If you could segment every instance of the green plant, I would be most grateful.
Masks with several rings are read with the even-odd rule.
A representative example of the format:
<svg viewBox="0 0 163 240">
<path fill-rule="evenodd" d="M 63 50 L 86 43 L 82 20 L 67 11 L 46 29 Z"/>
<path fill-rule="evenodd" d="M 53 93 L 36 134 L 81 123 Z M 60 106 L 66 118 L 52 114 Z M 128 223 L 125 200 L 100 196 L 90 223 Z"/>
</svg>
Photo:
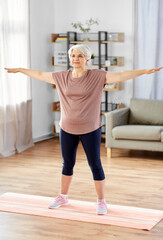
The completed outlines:
<svg viewBox="0 0 163 240">
<path fill-rule="evenodd" d="M 117 57 L 114 57 L 113 62 L 114 65 L 118 64 L 117 63 Z"/>
<path fill-rule="evenodd" d="M 95 57 L 93 53 L 91 56 L 91 59 L 94 59 Z"/>
<path fill-rule="evenodd" d="M 84 24 L 80 22 L 75 23 L 71 23 L 72 26 L 76 29 L 80 28 L 78 29 L 80 30 L 84 33 L 87 33 L 91 30 L 91 26 L 95 24 L 98 25 L 99 24 L 99 20 L 98 19 L 94 20 L 92 18 L 88 20 L 86 20 L 85 24 Z"/>
</svg>

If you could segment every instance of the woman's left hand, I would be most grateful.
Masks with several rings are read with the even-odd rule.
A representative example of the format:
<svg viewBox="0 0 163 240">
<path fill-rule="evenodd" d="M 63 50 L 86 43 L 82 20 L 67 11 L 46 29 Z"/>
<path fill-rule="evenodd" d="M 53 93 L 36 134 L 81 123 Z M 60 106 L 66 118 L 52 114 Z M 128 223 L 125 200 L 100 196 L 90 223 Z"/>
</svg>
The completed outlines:
<svg viewBox="0 0 163 240">
<path fill-rule="evenodd" d="M 146 74 L 151 74 L 157 71 L 161 71 L 159 70 L 163 69 L 163 67 L 160 67 L 158 68 L 146 69 Z"/>
</svg>

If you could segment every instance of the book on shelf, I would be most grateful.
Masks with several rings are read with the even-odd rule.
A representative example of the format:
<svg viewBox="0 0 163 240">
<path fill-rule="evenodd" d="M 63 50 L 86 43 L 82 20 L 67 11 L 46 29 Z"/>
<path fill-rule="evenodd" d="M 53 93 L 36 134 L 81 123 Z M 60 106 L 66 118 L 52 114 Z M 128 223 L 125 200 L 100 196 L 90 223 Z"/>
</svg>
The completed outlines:
<svg viewBox="0 0 163 240">
<path fill-rule="evenodd" d="M 51 34 L 51 41 L 53 42 L 57 42 L 66 41 L 67 39 L 67 35 L 65 34 Z"/>
<path fill-rule="evenodd" d="M 66 42 L 68 40 L 62 40 L 56 39 L 55 42 Z"/>
<path fill-rule="evenodd" d="M 57 40 L 67 40 L 67 37 L 58 37 Z"/>
<path fill-rule="evenodd" d="M 58 39 L 58 38 L 54 41 L 57 42 L 66 42 L 68 40 L 66 39 Z"/>
<path fill-rule="evenodd" d="M 67 36 L 60 36 L 60 35 L 56 38 L 55 42 L 66 42 L 67 40 Z"/>
</svg>

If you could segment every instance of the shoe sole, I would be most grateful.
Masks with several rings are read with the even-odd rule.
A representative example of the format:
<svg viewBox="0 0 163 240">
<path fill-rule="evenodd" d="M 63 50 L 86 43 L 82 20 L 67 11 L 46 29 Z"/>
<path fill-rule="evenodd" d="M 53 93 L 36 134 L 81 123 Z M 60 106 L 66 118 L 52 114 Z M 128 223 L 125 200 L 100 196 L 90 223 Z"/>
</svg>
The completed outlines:
<svg viewBox="0 0 163 240">
<path fill-rule="evenodd" d="M 48 206 L 49 209 L 53 209 L 58 208 L 62 206 L 69 205 L 69 203 L 65 203 L 65 204 L 58 205 L 57 207 L 50 207 Z"/>
<path fill-rule="evenodd" d="M 107 215 L 107 211 L 106 213 L 95 213 L 98 215 Z"/>
<path fill-rule="evenodd" d="M 102 212 L 100 212 L 96 211 L 96 214 L 99 215 L 104 215 L 108 214 L 108 211 Z"/>
</svg>

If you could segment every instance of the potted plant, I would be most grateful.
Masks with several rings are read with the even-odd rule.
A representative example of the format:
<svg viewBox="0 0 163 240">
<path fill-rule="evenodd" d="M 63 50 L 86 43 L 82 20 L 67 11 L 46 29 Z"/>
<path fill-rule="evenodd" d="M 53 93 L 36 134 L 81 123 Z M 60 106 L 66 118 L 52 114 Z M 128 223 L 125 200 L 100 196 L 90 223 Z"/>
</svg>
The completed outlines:
<svg viewBox="0 0 163 240">
<path fill-rule="evenodd" d="M 94 63 L 94 58 L 95 58 L 94 54 L 92 54 L 90 60 L 88 62 L 89 65 L 93 65 Z"/>
<path fill-rule="evenodd" d="M 71 25 L 76 29 L 78 29 L 85 34 L 84 35 L 83 41 L 89 41 L 88 33 L 90 32 L 91 28 L 91 26 L 95 24 L 98 25 L 99 23 L 100 22 L 96 19 L 97 20 L 93 20 L 91 17 L 89 20 L 86 20 L 85 24 L 84 24 L 80 22 L 75 23 L 71 23 Z"/>
<path fill-rule="evenodd" d="M 114 56 L 112 65 L 117 65 L 117 57 L 115 57 Z"/>
</svg>

